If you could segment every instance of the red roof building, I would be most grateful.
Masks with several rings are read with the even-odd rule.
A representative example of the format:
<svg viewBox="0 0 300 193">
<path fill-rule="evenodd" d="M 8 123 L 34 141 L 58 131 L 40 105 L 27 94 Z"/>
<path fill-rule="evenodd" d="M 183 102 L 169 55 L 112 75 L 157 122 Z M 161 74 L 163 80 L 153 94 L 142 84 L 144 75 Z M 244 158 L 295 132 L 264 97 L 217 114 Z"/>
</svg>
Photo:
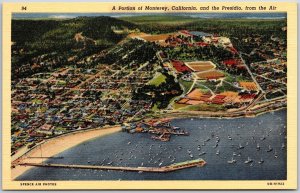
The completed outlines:
<svg viewBox="0 0 300 193">
<path fill-rule="evenodd" d="M 182 30 L 178 32 L 182 34 L 183 35 L 188 36 L 192 36 L 194 35 L 188 32 L 190 31 L 186 30 Z"/>
<path fill-rule="evenodd" d="M 192 70 L 188 67 L 181 61 L 177 60 L 171 60 L 171 62 L 173 66 L 176 70 L 176 71 L 180 73 L 187 72 L 192 72 Z"/>
<path fill-rule="evenodd" d="M 239 61 L 235 59 L 227 59 L 229 60 L 224 60 L 223 63 L 224 64 L 227 66 L 235 66 L 240 63 L 239 62 Z"/>
<path fill-rule="evenodd" d="M 195 45 L 198 46 L 204 47 L 210 45 L 208 43 L 202 42 L 196 42 Z"/>
</svg>

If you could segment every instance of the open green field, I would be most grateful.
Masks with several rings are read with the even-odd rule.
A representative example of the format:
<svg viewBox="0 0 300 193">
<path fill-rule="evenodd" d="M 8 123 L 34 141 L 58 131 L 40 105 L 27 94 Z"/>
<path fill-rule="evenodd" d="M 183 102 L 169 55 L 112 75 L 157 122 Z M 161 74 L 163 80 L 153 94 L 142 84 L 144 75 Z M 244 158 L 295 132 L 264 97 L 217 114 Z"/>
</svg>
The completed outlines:
<svg viewBox="0 0 300 193">
<path fill-rule="evenodd" d="M 221 105 L 211 104 L 210 104 L 200 104 L 196 105 L 190 105 L 181 109 L 181 110 L 190 111 L 213 111 L 211 112 L 222 111 L 226 109 Z"/>
<path fill-rule="evenodd" d="M 153 78 L 154 79 L 152 79 L 147 83 L 150 85 L 158 86 L 162 83 L 166 81 L 166 75 L 165 77 L 162 73 L 158 72 L 157 72 Z"/>
</svg>

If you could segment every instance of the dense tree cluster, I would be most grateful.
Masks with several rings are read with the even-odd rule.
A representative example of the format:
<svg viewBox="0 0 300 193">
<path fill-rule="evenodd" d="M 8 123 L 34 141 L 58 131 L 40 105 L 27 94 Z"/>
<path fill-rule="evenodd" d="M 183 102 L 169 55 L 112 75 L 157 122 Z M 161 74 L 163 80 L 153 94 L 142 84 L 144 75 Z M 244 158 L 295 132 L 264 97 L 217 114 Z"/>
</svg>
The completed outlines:
<svg viewBox="0 0 300 193">
<path fill-rule="evenodd" d="M 70 57 L 76 55 L 78 60 L 88 55 L 94 54 L 114 45 L 122 39 L 127 34 L 116 34 L 113 30 L 113 26 L 117 26 L 121 29 L 124 28 L 128 29 L 137 27 L 134 24 L 124 21 L 109 17 L 79 17 L 74 19 L 62 20 L 12 20 L 12 69 L 16 69 L 16 72 L 12 70 L 12 77 L 22 77 L 27 74 L 29 75 L 38 72 L 42 72 L 43 68 L 33 69 L 32 65 L 37 62 L 42 63 L 46 61 L 40 60 L 40 56 L 54 52 L 65 61 Z M 85 37 L 84 41 L 76 41 L 75 36 L 77 33 L 81 33 L 82 37 Z M 54 65 L 50 61 L 49 66 L 50 68 L 67 64 L 59 62 Z M 24 65 L 31 65 L 23 69 L 18 69 Z"/>
<path fill-rule="evenodd" d="M 166 76 L 166 80 L 158 86 L 150 85 L 146 85 L 141 88 L 138 89 L 133 92 L 133 99 L 136 100 L 151 100 L 153 104 L 156 104 L 158 109 L 163 109 L 167 107 L 170 102 L 170 100 L 176 96 L 178 96 L 183 93 L 182 92 L 179 84 L 174 81 L 174 77 L 173 76 L 166 73 L 163 74 Z"/>
</svg>

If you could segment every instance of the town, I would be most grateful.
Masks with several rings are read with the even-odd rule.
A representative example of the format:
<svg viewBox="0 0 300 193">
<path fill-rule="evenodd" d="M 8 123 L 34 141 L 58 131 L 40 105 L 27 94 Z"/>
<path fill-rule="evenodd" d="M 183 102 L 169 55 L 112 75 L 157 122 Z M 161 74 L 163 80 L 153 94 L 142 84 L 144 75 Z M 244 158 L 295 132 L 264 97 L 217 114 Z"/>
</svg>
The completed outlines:
<svg viewBox="0 0 300 193">
<path fill-rule="evenodd" d="M 132 30 L 111 25 L 111 30 L 116 34 L 122 34 L 126 33 L 126 37 L 110 48 L 90 54 L 86 53 L 81 55 L 69 53 L 66 57 L 55 51 L 30 58 L 30 62 L 15 67 L 12 76 L 12 92 L 11 97 L 12 105 L 11 128 L 12 154 L 16 153 L 20 148 L 31 148 L 43 140 L 70 132 L 95 128 L 100 128 L 106 125 L 122 125 L 123 131 L 151 133 L 154 140 L 169 141 L 172 135 L 188 135 L 188 131 L 174 128 L 168 125 L 164 124 L 158 126 L 151 122 L 142 122 L 146 118 L 159 117 L 178 112 L 214 113 L 229 114 L 236 112 L 245 112 L 264 109 L 281 108 L 286 106 L 287 81 L 286 50 L 286 41 L 274 35 L 269 39 L 257 34 L 250 35 L 239 40 L 222 35 L 217 31 L 210 33 L 184 29 L 169 33 L 151 34 L 142 32 L 136 29 Z M 88 47 L 94 48 L 96 42 L 80 33 L 76 33 L 73 40 L 77 46 L 77 50 L 83 51 Z M 16 43 L 12 43 L 13 49 L 13 56 L 24 54 L 27 50 L 14 48 Z M 240 49 L 240 44 L 249 46 Z"/>
</svg>

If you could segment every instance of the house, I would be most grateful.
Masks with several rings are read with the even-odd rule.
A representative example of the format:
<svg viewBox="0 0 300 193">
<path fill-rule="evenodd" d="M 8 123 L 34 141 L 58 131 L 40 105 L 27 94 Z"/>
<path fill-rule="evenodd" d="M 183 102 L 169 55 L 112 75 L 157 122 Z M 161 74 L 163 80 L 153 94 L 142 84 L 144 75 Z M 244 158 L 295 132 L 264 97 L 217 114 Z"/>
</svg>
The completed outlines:
<svg viewBox="0 0 300 193">
<path fill-rule="evenodd" d="M 53 126 L 49 124 L 46 123 L 40 127 L 37 131 L 37 133 L 43 133 L 41 134 L 51 135 L 52 134 Z"/>
</svg>

